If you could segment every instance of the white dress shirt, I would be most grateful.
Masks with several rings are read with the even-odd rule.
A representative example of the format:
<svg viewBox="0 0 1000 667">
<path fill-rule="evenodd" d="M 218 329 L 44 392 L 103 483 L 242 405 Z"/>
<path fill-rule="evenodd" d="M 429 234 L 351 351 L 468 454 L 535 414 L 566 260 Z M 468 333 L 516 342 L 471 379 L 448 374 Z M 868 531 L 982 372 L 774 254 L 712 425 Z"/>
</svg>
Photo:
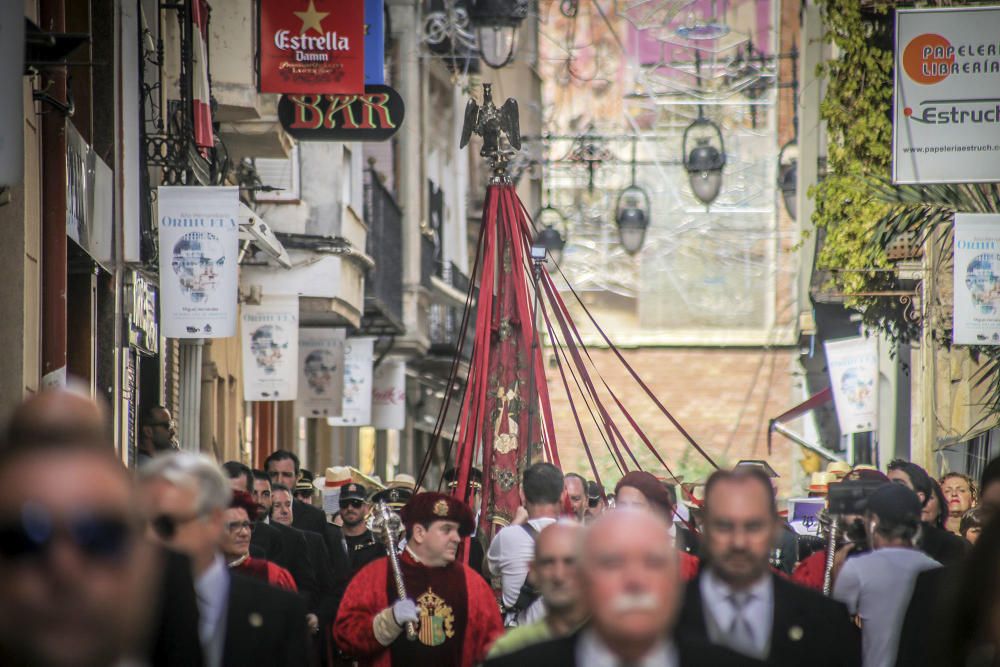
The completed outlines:
<svg viewBox="0 0 1000 667">
<path fill-rule="evenodd" d="M 738 650 L 729 640 L 728 635 L 736 619 L 736 610 L 729 599 L 735 592 L 709 569 L 699 579 L 699 587 L 703 603 L 709 637 L 712 642 Z M 774 596 L 772 575 L 768 572 L 757 582 L 748 588 L 740 592 L 751 596 L 742 609 L 742 615 L 749 625 L 752 635 L 753 657 L 764 659 L 769 653 L 774 611 Z"/>
<path fill-rule="evenodd" d="M 499 531 L 491 544 L 487 554 L 488 569 L 493 576 L 501 577 L 503 604 L 507 607 L 514 606 L 529 571 L 530 565 L 534 558 L 535 540 L 520 524 L 506 527 Z M 555 518 L 545 517 L 527 520 L 529 524 L 539 533 L 546 527 L 556 522 Z M 522 623 L 526 620 L 523 612 L 518 620 Z"/>
<path fill-rule="evenodd" d="M 664 639 L 657 643 L 650 652 L 638 660 L 626 661 L 615 655 L 592 629 L 587 629 L 582 632 L 575 648 L 575 664 L 579 667 L 621 667 L 626 664 L 630 667 L 680 667 L 679 658 L 675 647 L 672 643 Z"/>
<path fill-rule="evenodd" d="M 225 560 L 221 554 L 217 554 L 210 567 L 195 580 L 195 589 L 199 615 L 199 637 L 206 659 L 206 667 L 214 667 L 221 664 L 223 650 L 225 639 L 225 622 L 230 584 L 230 576 Z"/>
</svg>

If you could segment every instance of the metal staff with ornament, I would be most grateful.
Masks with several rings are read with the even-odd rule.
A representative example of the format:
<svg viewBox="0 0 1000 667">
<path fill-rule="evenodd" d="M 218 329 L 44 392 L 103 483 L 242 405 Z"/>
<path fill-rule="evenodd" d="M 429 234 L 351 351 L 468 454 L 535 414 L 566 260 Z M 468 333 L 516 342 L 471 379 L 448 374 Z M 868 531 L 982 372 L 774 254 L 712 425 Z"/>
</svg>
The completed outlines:
<svg viewBox="0 0 1000 667">
<path fill-rule="evenodd" d="M 392 572 L 398 598 L 402 600 L 408 598 L 398 558 L 397 547 L 402 529 L 402 522 L 399 516 L 390 510 L 384 501 L 379 501 L 375 506 L 373 512 L 372 528 L 379 535 L 382 540 Z M 405 628 L 407 640 L 414 641 L 418 637 L 416 628 L 412 622 L 405 622 Z"/>
</svg>

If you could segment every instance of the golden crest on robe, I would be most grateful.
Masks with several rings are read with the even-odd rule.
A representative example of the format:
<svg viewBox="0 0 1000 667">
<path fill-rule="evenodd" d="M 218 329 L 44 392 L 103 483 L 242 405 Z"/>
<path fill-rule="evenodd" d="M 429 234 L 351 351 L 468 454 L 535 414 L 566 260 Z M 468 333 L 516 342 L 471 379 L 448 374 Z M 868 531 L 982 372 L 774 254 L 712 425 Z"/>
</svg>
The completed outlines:
<svg viewBox="0 0 1000 667">
<path fill-rule="evenodd" d="M 420 616 L 418 638 L 420 642 L 427 646 L 438 646 L 455 635 L 454 626 L 454 616 L 452 608 L 440 597 L 434 593 L 429 587 L 426 592 L 417 597 L 416 601 Z"/>
</svg>

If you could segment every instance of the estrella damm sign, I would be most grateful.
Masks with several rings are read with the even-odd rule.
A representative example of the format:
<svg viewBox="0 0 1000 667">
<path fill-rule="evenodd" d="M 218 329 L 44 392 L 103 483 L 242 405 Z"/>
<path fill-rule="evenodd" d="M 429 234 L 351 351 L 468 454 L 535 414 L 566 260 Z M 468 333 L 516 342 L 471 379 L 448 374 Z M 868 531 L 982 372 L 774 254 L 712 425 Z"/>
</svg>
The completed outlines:
<svg viewBox="0 0 1000 667">
<path fill-rule="evenodd" d="M 309 141 L 383 141 L 394 135 L 403 122 L 405 110 L 402 98 L 396 90 L 384 85 L 367 85 L 363 94 L 348 94 L 334 95 L 312 94 L 283 95 L 278 104 L 278 116 L 283 128 L 295 139 Z"/>
</svg>

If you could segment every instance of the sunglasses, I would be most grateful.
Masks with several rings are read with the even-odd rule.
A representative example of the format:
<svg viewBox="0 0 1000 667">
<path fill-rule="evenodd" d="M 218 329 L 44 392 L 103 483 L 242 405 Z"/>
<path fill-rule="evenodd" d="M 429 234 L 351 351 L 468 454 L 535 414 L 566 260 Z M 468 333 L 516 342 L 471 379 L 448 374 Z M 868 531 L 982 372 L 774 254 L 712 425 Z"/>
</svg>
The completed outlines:
<svg viewBox="0 0 1000 667">
<path fill-rule="evenodd" d="M 342 500 L 339 504 L 341 509 L 345 509 L 349 507 L 356 509 L 363 507 L 365 501 L 358 499 L 350 499 L 346 500 Z"/>
<path fill-rule="evenodd" d="M 591 508 L 595 508 L 599 506 L 600 502 L 600 498 L 596 498 L 588 498 L 588 506 Z"/>
<path fill-rule="evenodd" d="M 121 515 L 80 512 L 66 518 L 57 520 L 53 515 L 43 508 L 33 504 L 26 504 L 18 517 L 0 518 L 0 558 L 7 560 L 39 560 L 45 558 L 57 539 L 68 539 L 78 551 L 89 559 L 110 562 L 120 560 L 128 550 L 133 534 L 133 528 L 129 521 Z"/>
<path fill-rule="evenodd" d="M 166 541 L 172 540 L 176 535 L 179 528 L 183 525 L 201 517 L 201 514 L 181 518 L 172 516 L 167 514 L 162 514 L 155 517 L 151 520 L 151 525 L 157 536 Z"/>
</svg>

